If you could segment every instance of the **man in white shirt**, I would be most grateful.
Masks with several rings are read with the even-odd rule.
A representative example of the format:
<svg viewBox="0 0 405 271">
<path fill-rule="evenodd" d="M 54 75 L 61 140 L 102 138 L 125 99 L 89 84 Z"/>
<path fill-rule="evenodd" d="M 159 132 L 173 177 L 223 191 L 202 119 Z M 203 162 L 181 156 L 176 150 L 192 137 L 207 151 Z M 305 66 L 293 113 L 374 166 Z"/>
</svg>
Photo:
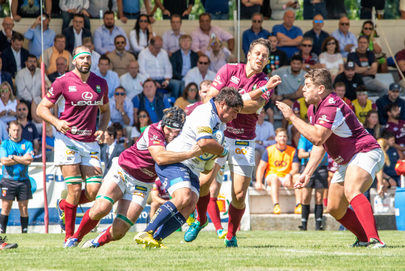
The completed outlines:
<svg viewBox="0 0 405 271">
<path fill-rule="evenodd" d="M 85 37 L 87 38 L 83 38 L 83 45 L 90 49 L 91 53 L 91 63 L 95 63 L 91 66 L 90 71 L 94 73 L 98 70 L 98 65 L 100 57 L 100 54 L 94 50 L 94 44 L 91 37 Z"/>
<path fill-rule="evenodd" d="M 120 82 L 122 87 L 123 86 L 127 92 L 127 96 L 129 100 L 132 100 L 136 95 L 140 94 L 143 90 L 143 82 L 148 78 L 142 74 L 139 73 L 139 66 L 138 62 L 135 60 L 134 61 L 130 61 L 127 68 L 128 72 L 124 74 L 120 77 Z"/>
<path fill-rule="evenodd" d="M 171 30 L 166 31 L 162 36 L 163 40 L 163 49 L 165 49 L 170 57 L 174 52 L 180 49 L 179 42 L 179 40 L 180 36 L 184 34 L 184 31 L 180 31 L 182 23 L 181 15 L 175 14 L 171 16 L 170 22 L 171 26 Z"/>
<path fill-rule="evenodd" d="M 185 86 L 192 82 L 196 83 L 198 86 L 204 80 L 214 80 L 216 75 L 216 73 L 208 69 L 210 64 L 210 62 L 209 58 L 205 55 L 200 55 L 197 64 L 197 66 L 189 70 L 185 76 L 183 80 L 184 80 Z"/>
</svg>

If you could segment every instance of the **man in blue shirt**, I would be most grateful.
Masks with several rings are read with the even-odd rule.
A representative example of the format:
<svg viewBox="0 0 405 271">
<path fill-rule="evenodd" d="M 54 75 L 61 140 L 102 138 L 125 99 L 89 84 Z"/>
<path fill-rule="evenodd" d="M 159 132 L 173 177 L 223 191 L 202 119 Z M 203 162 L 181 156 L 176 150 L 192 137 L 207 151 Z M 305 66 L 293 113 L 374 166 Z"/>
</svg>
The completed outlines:
<svg viewBox="0 0 405 271">
<path fill-rule="evenodd" d="M 333 32 L 332 35 L 333 36 L 338 40 L 340 49 L 340 52 L 344 58 L 347 58 L 348 54 L 356 49 L 358 45 L 357 39 L 355 35 L 351 32 L 349 31 L 350 25 L 350 21 L 346 16 L 342 16 L 339 21 L 339 25 L 338 29 Z"/>
<path fill-rule="evenodd" d="M 262 28 L 263 18 L 262 14 L 260 13 L 254 13 L 252 16 L 252 24 L 251 28 L 246 30 L 243 32 L 242 41 L 242 47 L 246 57 L 247 54 L 251 43 L 251 42 L 257 39 L 262 38 L 267 39 L 269 35 L 270 37 L 270 32 L 265 29 Z"/>
<path fill-rule="evenodd" d="M 300 28 L 293 25 L 295 20 L 295 14 L 293 10 L 288 10 L 284 13 L 283 20 L 284 20 L 283 24 L 275 25 L 273 27 L 272 32 L 276 34 L 279 41 L 279 49 L 283 51 L 287 54 L 288 58 L 292 58 L 291 57 L 294 53 L 299 51 L 298 47 L 303 39 L 303 34 Z"/>
<path fill-rule="evenodd" d="M 119 86 L 120 86 L 120 80 L 118 74 L 110 69 L 110 59 L 105 55 L 101 55 L 98 64 L 98 69 L 94 73 L 107 81 L 108 89 L 108 94 L 109 98 L 112 98 L 114 94 L 115 89 Z"/>
<path fill-rule="evenodd" d="M 25 32 L 24 37 L 29 40 L 29 52 L 37 57 L 41 57 L 41 16 L 38 16 L 32 25 L 30 29 Z M 43 49 L 45 50 L 53 46 L 55 36 L 55 32 L 51 29 L 49 29 L 49 25 L 50 19 L 48 14 L 44 13 L 43 16 L 43 36 L 44 44 Z"/>
<path fill-rule="evenodd" d="M 31 142 L 21 139 L 22 127 L 17 121 L 10 121 L 8 130 L 10 138 L 3 141 L 0 147 L 0 157 L 2 165 L 2 178 L 0 182 L 2 204 L 0 218 L 0 233 L 6 233 L 8 218 L 12 205 L 14 199 L 17 199 L 20 210 L 22 233 L 27 233 L 28 227 L 28 200 L 32 198 L 31 186 L 28 174 L 28 167 L 33 160 L 33 147 Z"/>
</svg>

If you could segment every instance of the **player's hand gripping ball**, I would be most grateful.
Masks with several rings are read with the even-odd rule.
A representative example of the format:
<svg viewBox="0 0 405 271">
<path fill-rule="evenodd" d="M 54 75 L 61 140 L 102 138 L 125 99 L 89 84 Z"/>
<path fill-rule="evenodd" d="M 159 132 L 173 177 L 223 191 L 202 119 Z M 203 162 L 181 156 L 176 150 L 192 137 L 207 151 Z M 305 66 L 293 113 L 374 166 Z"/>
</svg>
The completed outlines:
<svg viewBox="0 0 405 271">
<path fill-rule="evenodd" d="M 213 132 L 213 138 L 221 145 L 225 144 L 224 143 L 225 138 L 223 132 L 219 130 L 217 130 Z M 200 154 L 199 159 L 203 161 L 207 161 L 217 157 L 217 155 L 209 153 L 205 153 L 201 155 Z"/>
</svg>

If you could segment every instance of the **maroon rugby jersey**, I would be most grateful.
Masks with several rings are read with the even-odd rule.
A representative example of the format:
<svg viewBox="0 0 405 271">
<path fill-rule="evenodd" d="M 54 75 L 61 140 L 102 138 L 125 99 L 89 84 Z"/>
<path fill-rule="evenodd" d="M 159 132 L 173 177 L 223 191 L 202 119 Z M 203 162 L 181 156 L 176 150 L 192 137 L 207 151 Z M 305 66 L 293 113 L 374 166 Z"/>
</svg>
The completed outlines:
<svg viewBox="0 0 405 271">
<path fill-rule="evenodd" d="M 155 190 L 159 192 L 159 196 L 163 199 L 165 200 L 169 200 L 170 199 L 170 195 L 169 194 L 164 187 L 161 182 L 159 178 L 156 178 L 155 182 L 153 186 L 153 190 Z"/>
<path fill-rule="evenodd" d="M 395 136 L 395 143 L 403 147 L 404 145 L 405 147 L 405 121 L 403 120 L 398 120 L 398 123 L 390 122 L 388 121 L 385 127 L 385 131 L 386 130 L 393 132 Z"/>
<path fill-rule="evenodd" d="M 80 77 L 73 72 L 68 72 L 55 80 L 45 97 L 55 105 L 61 95 L 65 100 L 65 108 L 58 119 L 64 120 L 70 123 L 71 129 L 65 134 L 70 138 L 84 142 L 91 142 L 95 141 L 94 133 L 96 129 L 97 116 L 98 112 L 98 106 L 109 103 L 108 94 L 108 87 L 105 80 L 91 72 L 88 78 L 87 82 L 83 82 Z"/>
<path fill-rule="evenodd" d="M 184 112 L 188 115 L 187 116 L 191 114 L 197 106 L 198 106 L 204 103 L 201 101 L 197 101 L 199 102 L 196 102 L 187 106 L 184 111 L 186 111 Z"/>
<path fill-rule="evenodd" d="M 233 87 L 237 89 L 241 95 L 250 92 L 255 89 L 264 86 L 268 80 L 265 73 L 255 74 L 249 78 L 246 77 L 245 64 L 225 64 L 218 72 L 215 79 L 211 85 L 220 91 L 223 87 Z M 228 138 L 250 140 L 255 138 L 256 123 L 258 118 L 256 113 L 253 114 L 238 114 L 236 119 L 233 120 L 229 123 L 227 123 L 227 127 L 224 133 Z M 272 94 L 273 90 L 269 93 L 261 95 L 267 102 Z"/>
<path fill-rule="evenodd" d="M 359 121 L 355 114 L 347 104 L 338 96 L 334 93 L 331 93 L 320 102 L 316 111 L 314 105 L 310 105 L 308 109 L 308 116 L 309 120 L 312 125 L 319 125 L 331 130 L 332 130 L 332 134 L 323 145 L 328 154 L 340 165 L 348 163 L 354 155 L 360 152 L 367 152 L 380 147 L 375 138 L 367 132 Z"/>
</svg>

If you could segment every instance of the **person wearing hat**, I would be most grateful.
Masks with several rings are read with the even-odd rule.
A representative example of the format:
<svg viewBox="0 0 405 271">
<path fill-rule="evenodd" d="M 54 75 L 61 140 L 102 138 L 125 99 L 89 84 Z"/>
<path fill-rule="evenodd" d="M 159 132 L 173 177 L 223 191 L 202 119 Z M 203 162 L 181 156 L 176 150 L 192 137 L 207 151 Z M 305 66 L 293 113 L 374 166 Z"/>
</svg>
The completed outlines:
<svg viewBox="0 0 405 271">
<path fill-rule="evenodd" d="M 367 114 L 370 110 L 377 109 L 375 104 L 369 98 L 368 100 L 368 95 L 367 90 L 363 84 L 356 89 L 356 93 L 357 97 L 356 99 L 352 101 L 352 106 L 353 104 L 354 111 L 357 117 L 362 124 L 364 124 L 366 119 Z"/>
<path fill-rule="evenodd" d="M 356 88 L 361 85 L 363 85 L 363 80 L 361 76 L 355 72 L 355 63 L 351 61 L 349 61 L 344 64 L 344 71 L 336 76 L 334 83 L 334 85 L 338 82 L 342 82 L 344 83 L 346 87 L 346 91 L 345 96 L 346 97 L 352 101 L 357 98 L 356 97 Z"/>
<path fill-rule="evenodd" d="M 376 104 L 378 109 L 379 121 L 381 125 L 385 125 L 387 122 L 388 118 L 387 111 L 388 107 L 392 104 L 396 104 L 401 108 L 400 112 L 399 119 L 404 120 L 405 120 L 405 100 L 399 97 L 401 89 L 401 86 L 397 83 L 391 83 L 389 87 L 388 94 L 385 95 L 376 100 Z"/>
</svg>

